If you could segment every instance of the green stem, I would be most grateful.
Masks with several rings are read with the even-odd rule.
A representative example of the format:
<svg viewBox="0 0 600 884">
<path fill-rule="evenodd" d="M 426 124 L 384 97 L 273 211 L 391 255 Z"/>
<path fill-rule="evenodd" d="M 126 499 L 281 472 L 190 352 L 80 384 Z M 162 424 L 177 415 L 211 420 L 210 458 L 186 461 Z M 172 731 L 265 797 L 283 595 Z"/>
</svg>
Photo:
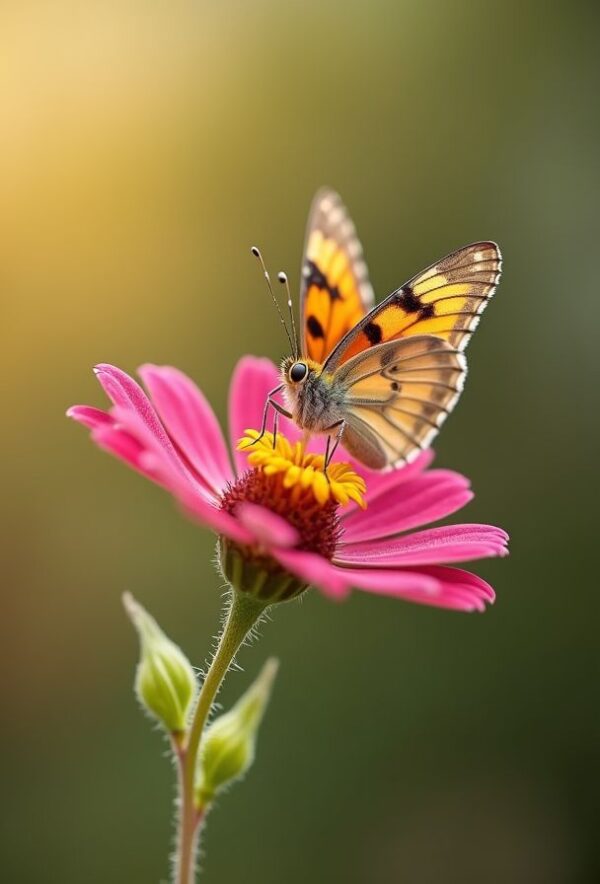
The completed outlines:
<svg viewBox="0 0 600 884">
<path fill-rule="evenodd" d="M 224 678 L 237 652 L 251 629 L 265 609 L 265 604 L 252 596 L 232 591 L 231 606 L 214 656 L 200 691 L 194 713 L 187 743 L 178 753 L 179 767 L 179 807 L 178 836 L 175 873 L 175 884 L 193 884 L 201 823 L 206 814 L 197 808 L 194 799 L 195 776 L 201 737 L 214 701 Z"/>
</svg>

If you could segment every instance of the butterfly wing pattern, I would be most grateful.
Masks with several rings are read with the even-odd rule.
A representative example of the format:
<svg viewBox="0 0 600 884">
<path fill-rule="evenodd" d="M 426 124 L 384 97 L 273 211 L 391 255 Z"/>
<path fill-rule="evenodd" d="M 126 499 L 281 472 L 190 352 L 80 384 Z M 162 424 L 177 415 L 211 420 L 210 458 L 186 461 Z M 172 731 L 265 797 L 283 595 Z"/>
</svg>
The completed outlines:
<svg viewBox="0 0 600 884">
<path fill-rule="evenodd" d="M 462 353 L 499 281 L 502 260 L 498 247 L 493 242 L 478 242 L 452 253 L 416 276 L 374 308 L 343 338 L 326 359 L 323 372 L 344 390 L 345 425 L 343 439 L 345 447 L 366 466 L 379 470 L 403 465 L 429 446 L 460 396 L 467 370 L 466 361 Z"/>
<path fill-rule="evenodd" d="M 324 362 L 327 356 L 349 331 L 354 328 L 373 306 L 374 298 L 356 229 L 339 195 L 325 187 L 316 194 L 309 214 L 302 270 L 300 307 L 303 341 L 303 355 L 320 363 Z"/>
<path fill-rule="evenodd" d="M 408 462 L 431 443 L 459 397 L 466 373 L 466 360 L 462 353 L 443 339 L 430 335 L 415 335 L 377 345 L 345 362 L 334 376 L 344 391 L 345 421 L 343 443 L 349 452 L 368 467 L 380 470 Z"/>
<path fill-rule="evenodd" d="M 390 295 L 361 320 L 331 352 L 325 363 L 326 370 L 332 371 L 354 356 L 376 345 L 408 336 L 430 334 L 447 341 L 459 350 L 464 349 L 499 281 L 501 266 L 501 256 L 497 245 L 492 242 L 478 242 L 453 252 L 413 278 Z"/>
</svg>

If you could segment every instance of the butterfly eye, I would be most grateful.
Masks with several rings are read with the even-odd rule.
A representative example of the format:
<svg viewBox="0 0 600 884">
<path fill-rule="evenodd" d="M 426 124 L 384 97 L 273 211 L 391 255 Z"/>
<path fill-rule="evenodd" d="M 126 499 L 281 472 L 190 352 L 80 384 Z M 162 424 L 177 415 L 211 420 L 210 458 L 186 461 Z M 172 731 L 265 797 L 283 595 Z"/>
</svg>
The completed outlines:
<svg viewBox="0 0 600 884">
<path fill-rule="evenodd" d="M 293 364 L 289 371 L 289 376 L 291 381 L 295 383 L 302 382 L 306 377 L 308 373 L 308 367 L 304 362 L 298 362 Z"/>
</svg>

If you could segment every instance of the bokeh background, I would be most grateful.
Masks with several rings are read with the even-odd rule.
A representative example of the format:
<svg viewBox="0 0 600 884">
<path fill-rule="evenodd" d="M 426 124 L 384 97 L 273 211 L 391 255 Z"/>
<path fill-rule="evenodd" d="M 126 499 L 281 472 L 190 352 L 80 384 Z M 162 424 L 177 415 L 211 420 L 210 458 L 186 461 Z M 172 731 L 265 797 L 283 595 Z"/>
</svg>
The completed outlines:
<svg viewBox="0 0 600 884">
<path fill-rule="evenodd" d="M 285 355 L 284 340 L 247 248 L 260 243 L 273 270 L 283 267 L 296 279 L 308 202 L 324 182 L 340 189 L 356 220 L 379 297 L 447 251 L 477 238 L 497 238 L 505 256 L 505 278 L 469 350 L 471 372 L 461 405 L 438 440 L 438 462 L 471 475 L 477 495 L 464 517 L 504 525 L 512 534 L 512 557 L 476 567 L 498 590 L 498 604 L 484 615 L 457 615 L 357 593 L 338 606 L 315 594 L 276 611 L 259 644 L 242 652 L 244 671 L 231 676 L 220 699 L 232 703 L 271 653 L 283 660 L 275 697 L 262 732 L 256 767 L 212 815 L 205 840 L 204 881 L 280 883 L 589 882 L 600 880 L 597 833 L 598 759 L 598 606 L 596 498 L 593 492 L 598 446 L 597 367 L 598 17 L 595 3 L 417 2 L 34 3 L 5 0 L 0 10 L 0 251 L 3 406 L 2 455 L 3 700 L 2 879 L 13 882 L 165 882 L 173 776 L 160 737 L 143 718 L 130 695 L 137 645 L 119 603 L 123 589 L 134 591 L 198 665 L 203 665 L 218 623 L 222 595 L 211 565 L 213 538 L 181 517 L 167 496 L 91 446 L 84 432 L 63 417 L 70 403 L 103 403 L 90 366 L 108 360 L 132 372 L 142 361 L 177 364 L 199 381 L 224 420 L 228 379 L 240 354 Z"/>
</svg>

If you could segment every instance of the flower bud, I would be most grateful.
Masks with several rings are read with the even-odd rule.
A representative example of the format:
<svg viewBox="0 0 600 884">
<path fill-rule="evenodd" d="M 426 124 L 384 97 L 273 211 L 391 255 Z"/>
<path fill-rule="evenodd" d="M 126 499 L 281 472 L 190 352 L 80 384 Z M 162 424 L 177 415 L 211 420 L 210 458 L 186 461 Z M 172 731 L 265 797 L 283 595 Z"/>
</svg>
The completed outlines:
<svg viewBox="0 0 600 884">
<path fill-rule="evenodd" d="M 254 762 L 256 738 L 260 724 L 268 703 L 279 664 L 275 658 L 270 658 L 265 663 L 258 677 L 230 711 L 222 715 L 211 724 L 203 737 L 199 756 L 198 777 L 196 788 L 196 802 L 199 807 L 206 807 L 220 791 L 244 775 Z"/>
<path fill-rule="evenodd" d="M 154 619 L 128 592 L 123 595 L 123 602 L 127 613 L 139 635 L 141 650 L 140 659 L 135 676 L 135 690 L 141 705 L 170 732 L 175 735 L 181 735 L 186 729 L 187 716 L 197 690 L 197 681 L 192 666 L 179 647 L 166 636 Z"/>
</svg>

